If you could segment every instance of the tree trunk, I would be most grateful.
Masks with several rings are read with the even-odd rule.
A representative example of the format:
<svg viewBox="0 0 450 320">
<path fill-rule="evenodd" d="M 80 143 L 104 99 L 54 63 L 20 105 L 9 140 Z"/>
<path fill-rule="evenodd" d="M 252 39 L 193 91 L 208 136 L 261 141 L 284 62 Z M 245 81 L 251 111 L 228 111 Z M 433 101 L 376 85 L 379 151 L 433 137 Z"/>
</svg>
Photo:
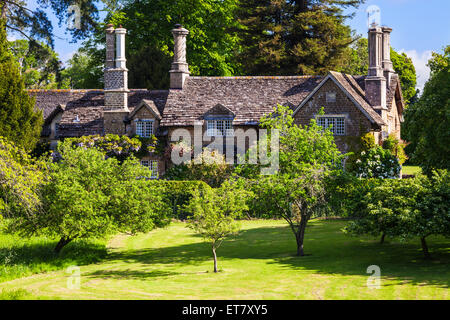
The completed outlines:
<svg viewBox="0 0 450 320">
<path fill-rule="evenodd" d="M 63 247 L 65 246 L 73 240 L 69 238 L 62 237 L 59 241 L 54 249 L 54 252 L 57 254 L 59 254 Z"/>
<path fill-rule="evenodd" d="M 5 19 L 7 18 L 6 16 L 7 6 L 6 1 L 2 0 L 0 0 L 0 17 L 1 19 Z M 6 24 L 6 21 L 5 22 Z M 6 26 L 5 27 L 6 29 Z"/>
<path fill-rule="evenodd" d="M 304 218 L 303 217 L 299 227 L 298 233 L 296 233 L 297 249 L 297 256 L 304 256 L 304 237 L 306 226 L 306 222 Z"/>
<path fill-rule="evenodd" d="M 380 240 L 380 244 L 383 244 L 385 239 L 386 234 L 383 232 L 382 236 Z"/>
<path fill-rule="evenodd" d="M 212 247 L 214 262 L 214 272 L 216 273 L 218 272 L 217 267 L 217 259 L 216 250 L 214 246 Z"/>
<path fill-rule="evenodd" d="M 422 237 L 421 239 L 421 243 L 423 252 L 426 259 L 430 259 L 431 257 L 430 253 L 429 252 L 428 248 L 425 238 L 426 237 Z"/>
</svg>

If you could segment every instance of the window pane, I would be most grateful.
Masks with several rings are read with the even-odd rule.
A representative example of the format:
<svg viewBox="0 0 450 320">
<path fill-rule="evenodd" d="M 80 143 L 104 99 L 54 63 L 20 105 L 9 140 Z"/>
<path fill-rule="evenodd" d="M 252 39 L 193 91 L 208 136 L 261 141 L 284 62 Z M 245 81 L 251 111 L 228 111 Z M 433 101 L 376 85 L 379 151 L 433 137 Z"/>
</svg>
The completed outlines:
<svg viewBox="0 0 450 320">
<path fill-rule="evenodd" d="M 319 117 L 317 120 L 317 124 L 325 129 L 329 129 L 334 135 L 345 135 L 345 118 L 343 117 L 328 117 L 324 116 L 326 117 Z"/>
</svg>

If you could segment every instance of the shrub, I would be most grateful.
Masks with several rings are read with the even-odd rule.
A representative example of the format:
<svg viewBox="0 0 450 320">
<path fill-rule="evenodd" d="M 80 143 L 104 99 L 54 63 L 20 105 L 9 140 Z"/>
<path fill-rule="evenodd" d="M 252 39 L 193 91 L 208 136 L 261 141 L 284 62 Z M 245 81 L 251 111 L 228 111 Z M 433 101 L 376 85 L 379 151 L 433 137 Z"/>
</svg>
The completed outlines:
<svg viewBox="0 0 450 320">
<path fill-rule="evenodd" d="M 171 208 L 171 213 L 172 217 L 181 220 L 185 220 L 190 215 L 185 209 L 185 205 L 187 205 L 194 194 L 196 190 L 202 190 L 209 187 L 208 185 L 202 181 L 172 181 L 161 180 L 152 182 L 161 186 L 162 192 L 163 201 L 168 204 Z"/>
<path fill-rule="evenodd" d="M 358 155 L 356 160 L 352 171 L 360 178 L 398 178 L 400 174 L 401 167 L 398 158 L 389 151 L 382 148 L 378 146 L 375 147 L 366 151 L 361 151 Z"/>
<path fill-rule="evenodd" d="M 164 178 L 168 180 L 177 180 L 181 181 L 192 180 L 199 180 L 204 182 L 214 188 L 219 187 L 227 179 L 231 176 L 233 170 L 233 166 L 226 163 L 225 156 L 217 151 L 204 148 L 202 153 L 198 154 L 194 159 L 182 164 L 173 166 L 166 171 Z M 188 146 L 187 148 L 183 145 L 176 144 L 172 146 L 172 150 L 181 154 L 184 152 L 190 152 L 192 155 L 192 151 Z"/>
<path fill-rule="evenodd" d="M 390 152 L 398 158 L 400 165 L 402 165 L 408 158 L 404 150 L 405 146 L 405 144 L 400 142 L 395 136 L 395 135 L 391 134 L 388 138 L 383 141 L 383 148 L 390 151 Z"/>
</svg>

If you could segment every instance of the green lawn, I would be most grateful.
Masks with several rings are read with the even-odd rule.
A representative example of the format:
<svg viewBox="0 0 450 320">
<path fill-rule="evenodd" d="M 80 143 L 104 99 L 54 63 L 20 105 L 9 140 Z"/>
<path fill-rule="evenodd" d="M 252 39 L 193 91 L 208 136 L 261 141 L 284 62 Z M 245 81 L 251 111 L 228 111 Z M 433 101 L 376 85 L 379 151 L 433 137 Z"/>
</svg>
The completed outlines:
<svg viewBox="0 0 450 320">
<path fill-rule="evenodd" d="M 35 237 L 31 239 L 25 239 L 17 235 L 8 235 L 0 233 L 0 283 L 6 281 L 38 273 L 55 270 L 60 270 L 71 265 L 85 265 L 100 261 L 107 255 L 106 245 L 106 241 L 97 240 L 81 241 L 75 241 L 65 247 L 59 256 L 55 255 L 52 251 L 58 241 L 42 237 Z"/>
<path fill-rule="evenodd" d="M 418 166 L 403 166 L 402 169 L 402 174 L 409 175 L 415 175 L 421 173 L 421 168 Z"/>
<path fill-rule="evenodd" d="M 439 238 L 430 239 L 429 244 L 434 258 L 431 262 L 423 259 L 418 241 L 403 243 L 386 239 L 387 243 L 379 244 L 377 239 L 348 238 L 339 230 L 345 225 L 344 221 L 321 221 L 312 221 L 307 230 L 305 249 L 306 257 L 293 256 L 296 250 L 293 234 L 283 221 L 245 221 L 240 235 L 225 242 L 218 252 L 220 273 L 216 274 L 211 272 L 213 266 L 209 246 L 182 223 L 173 223 L 168 228 L 155 230 L 151 233 L 134 237 L 118 236 L 109 244 L 113 248 L 103 261 L 81 267 L 81 289 L 67 289 L 68 274 L 63 270 L 33 276 L 0 283 L 0 291 L 25 290 L 34 296 L 63 299 L 449 299 L 450 267 L 450 241 Z M 369 275 L 365 272 L 370 265 L 378 265 L 381 269 L 381 289 L 368 288 L 366 284 Z"/>
</svg>

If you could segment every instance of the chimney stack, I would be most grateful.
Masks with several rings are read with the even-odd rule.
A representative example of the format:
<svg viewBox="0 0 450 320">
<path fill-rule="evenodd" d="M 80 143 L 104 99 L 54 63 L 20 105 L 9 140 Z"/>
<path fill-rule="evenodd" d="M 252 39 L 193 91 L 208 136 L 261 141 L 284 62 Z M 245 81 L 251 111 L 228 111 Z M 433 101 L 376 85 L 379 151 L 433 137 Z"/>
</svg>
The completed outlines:
<svg viewBox="0 0 450 320">
<path fill-rule="evenodd" d="M 114 28 L 112 24 L 108 24 L 107 26 L 106 33 L 106 54 L 105 69 L 107 69 L 114 68 L 115 62 L 114 63 L 115 53 L 115 43 Z"/>
<path fill-rule="evenodd" d="M 106 57 L 104 75 L 105 103 L 105 110 L 119 110 L 128 111 L 128 69 L 126 68 L 125 49 L 125 39 L 126 29 L 120 27 L 114 30 L 111 24 L 107 26 L 106 33 Z M 114 53 L 114 47 L 116 52 Z"/>
<path fill-rule="evenodd" d="M 184 85 L 186 78 L 190 75 L 188 64 L 186 60 L 186 37 L 190 32 L 186 29 L 185 29 L 178 23 L 172 31 L 174 38 L 174 59 L 171 67 L 170 74 L 170 89 L 182 89 Z"/>
<path fill-rule="evenodd" d="M 383 31 L 382 40 L 382 49 L 383 47 L 382 56 L 382 63 L 384 75 L 389 85 L 391 78 L 391 74 L 395 73 L 391 59 L 390 54 L 390 34 L 392 31 L 392 29 L 388 27 L 382 27 L 382 33 Z"/>
<path fill-rule="evenodd" d="M 387 110 L 386 105 L 386 78 L 384 77 L 383 62 L 383 33 L 382 28 L 376 25 L 372 25 L 369 30 L 368 34 L 369 50 L 369 67 L 368 76 L 365 80 L 365 86 L 366 98 L 374 109 L 381 115 L 382 114 L 381 110 Z"/>
</svg>

